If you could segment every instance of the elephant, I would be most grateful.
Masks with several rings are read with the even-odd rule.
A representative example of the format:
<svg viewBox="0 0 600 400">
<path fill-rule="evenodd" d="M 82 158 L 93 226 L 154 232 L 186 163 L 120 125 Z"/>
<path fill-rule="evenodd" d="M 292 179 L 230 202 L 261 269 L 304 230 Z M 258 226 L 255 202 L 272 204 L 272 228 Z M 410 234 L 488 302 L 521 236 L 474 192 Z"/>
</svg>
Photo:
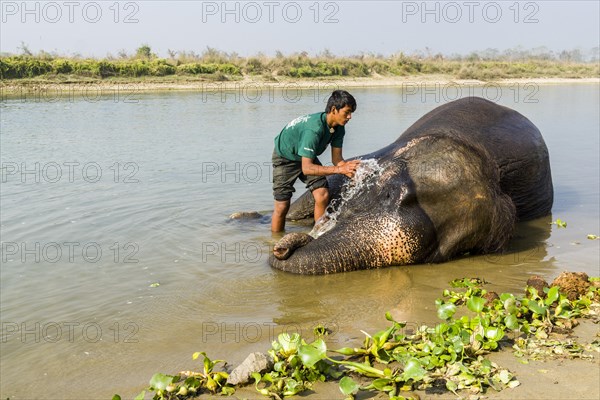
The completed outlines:
<svg viewBox="0 0 600 400">
<path fill-rule="evenodd" d="M 416 121 L 393 143 L 377 151 L 358 157 L 366 165 L 375 161 L 379 168 L 377 173 L 367 174 L 359 186 L 354 180 L 341 175 L 328 176 L 331 203 L 327 213 L 316 224 L 311 234 L 295 232 L 285 235 L 276 245 L 268 261 L 273 268 L 297 274 L 326 274 L 392 266 L 425 263 L 441 263 L 465 254 L 482 254 L 498 252 L 506 247 L 518 221 L 525 221 L 548 215 L 553 205 L 553 190 L 548 149 L 538 128 L 519 112 L 479 97 L 466 97 L 439 106 Z M 289 219 L 300 220 L 312 217 L 312 195 L 307 192 L 293 203 L 288 214 Z"/>
</svg>

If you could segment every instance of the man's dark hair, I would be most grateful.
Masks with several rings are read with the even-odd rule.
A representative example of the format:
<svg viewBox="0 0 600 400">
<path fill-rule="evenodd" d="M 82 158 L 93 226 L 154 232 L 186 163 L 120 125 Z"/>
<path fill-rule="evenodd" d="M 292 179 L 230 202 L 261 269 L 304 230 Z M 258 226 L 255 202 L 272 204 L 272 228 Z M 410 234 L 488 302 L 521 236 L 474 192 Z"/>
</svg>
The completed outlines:
<svg viewBox="0 0 600 400">
<path fill-rule="evenodd" d="M 328 113 L 331 111 L 332 107 L 335 107 L 338 111 L 346 106 L 350 106 L 353 113 L 357 106 L 356 101 L 352 95 L 348 92 L 344 90 L 334 90 L 328 100 L 325 112 Z"/>
</svg>

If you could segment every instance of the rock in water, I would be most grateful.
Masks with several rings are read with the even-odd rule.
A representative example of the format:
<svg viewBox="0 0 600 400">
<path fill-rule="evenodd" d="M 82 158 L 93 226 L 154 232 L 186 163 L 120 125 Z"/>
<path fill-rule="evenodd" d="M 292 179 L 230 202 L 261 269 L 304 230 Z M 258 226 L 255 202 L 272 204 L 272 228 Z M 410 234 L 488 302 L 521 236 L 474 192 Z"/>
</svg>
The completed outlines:
<svg viewBox="0 0 600 400">
<path fill-rule="evenodd" d="M 246 384 L 251 379 L 251 374 L 256 372 L 260 373 L 273 367 L 273 361 L 269 355 L 258 352 L 250 354 L 243 362 L 230 373 L 228 378 L 227 383 L 234 385 Z"/>
<path fill-rule="evenodd" d="M 259 219 L 263 217 L 263 215 L 255 211 L 244 211 L 240 212 L 237 212 L 230 215 L 229 218 L 231 220 L 246 220 Z"/>
<path fill-rule="evenodd" d="M 545 298 L 546 296 L 546 292 L 545 294 L 544 289 L 549 287 L 549 285 L 542 277 L 535 275 L 531 277 L 527 280 L 527 285 L 536 289 L 540 297 Z"/>
</svg>

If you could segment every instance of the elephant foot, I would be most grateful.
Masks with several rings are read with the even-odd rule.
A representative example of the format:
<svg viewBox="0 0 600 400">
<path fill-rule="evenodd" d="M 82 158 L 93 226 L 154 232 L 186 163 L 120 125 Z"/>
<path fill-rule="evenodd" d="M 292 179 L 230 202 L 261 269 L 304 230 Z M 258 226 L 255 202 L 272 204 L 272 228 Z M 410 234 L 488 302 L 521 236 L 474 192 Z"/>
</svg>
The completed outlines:
<svg viewBox="0 0 600 400">
<path fill-rule="evenodd" d="M 280 260 L 285 260 L 289 258 L 297 248 L 302 247 L 311 242 L 314 238 L 309 235 L 304 233 L 291 233 L 286 235 L 275 244 L 273 250 L 274 257 Z"/>
</svg>

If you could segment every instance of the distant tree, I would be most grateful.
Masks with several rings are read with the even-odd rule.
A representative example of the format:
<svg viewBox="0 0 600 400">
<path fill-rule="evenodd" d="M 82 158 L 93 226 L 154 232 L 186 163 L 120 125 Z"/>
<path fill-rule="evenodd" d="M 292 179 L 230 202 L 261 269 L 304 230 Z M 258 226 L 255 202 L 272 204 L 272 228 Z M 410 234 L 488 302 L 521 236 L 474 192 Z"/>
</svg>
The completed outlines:
<svg viewBox="0 0 600 400">
<path fill-rule="evenodd" d="M 208 46 L 207 46 L 206 50 L 203 52 L 201 58 L 206 62 L 211 63 L 215 63 L 226 62 L 228 58 L 228 57 L 227 53 L 218 50 L 218 49 Z"/>
<path fill-rule="evenodd" d="M 37 57 L 41 59 L 48 60 L 50 60 L 54 58 L 52 54 L 42 49 L 37 53 Z"/>
<path fill-rule="evenodd" d="M 469 61 L 473 62 L 474 61 L 480 61 L 481 59 L 481 57 L 477 52 L 473 51 L 468 55 L 466 59 Z"/>
<path fill-rule="evenodd" d="M 560 53 L 559 58 L 561 61 L 572 62 L 582 62 L 583 57 L 581 51 L 578 49 L 575 49 L 571 50 L 564 50 Z"/>
<path fill-rule="evenodd" d="M 491 60 L 495 60 L 499 58 L 499 52 L 497 49 L 493 48 L 488 48 L 482 52 L 482 56 L 484 59 Z"/>
<path fill-rule="evenodd" d="M 528 57 L 528 52 L 520 45 L 503 51 L 502 58 L 503 58 L 509 61 L 523 61 L 527 59 Z"/>
<path fill-rule="evenodd" d="M 27 44 L 22 41 L 19 47 L 17 48 L 21 51 L 21 55 L 31 57 L 29 56 L 33 56 L 33 55 L 29 48 Z"/>
<path fill-rule="evenodd" d="M 176 55 L 177 55 L 177 51 L 176 51 L 169 49 L 168 48 L 167 52 L 169 56 L 169 58 L 174 60 Z"/>
<path fill-rule="evenodd" d="M 600 47 L 595 47 L 591 49 L 590 54 L 590 62 L 592 62 L 597 63 L 600 59 Z"/>
<path fill-rule="evenodd" d="M 123 59 L 127 59 L 129 57 L 125 49 L 121 49 L 117 54 L 119 58 Z"/>
<path fill-rule="evenodd" d="M 412 53 L 412 57 L 413 57 L 420 60 L 424 59 L 425 55 L 423 51 L 421 50 L 416 50 Z"/>
<path fill-rule="evenodd" d="M 136 57 L 139 58 L 143 58 L 148 59 L 152 58 L 153 54 L 151 53 L 151 49 L 149 45 L 145 44 L 141 45 L 136 51 Z"/>
<path fill-rule="evenodd" d="M 530 50 L 530 54 L 532 58 L 533 58 L 541 60 L 550 60 L 554 58 L 556 58 L 555 57 L 552 51 L 550 50 L 545 46 L 540 46 Z"/>
<path fill-rule="evenodd" d="M 326 59 L 332 59 L 336 57 L 334 56 L 336 55 L 332 54 L 330 50 L 326 48 L 321 52 L 320 56 Z"/>
</svg>

